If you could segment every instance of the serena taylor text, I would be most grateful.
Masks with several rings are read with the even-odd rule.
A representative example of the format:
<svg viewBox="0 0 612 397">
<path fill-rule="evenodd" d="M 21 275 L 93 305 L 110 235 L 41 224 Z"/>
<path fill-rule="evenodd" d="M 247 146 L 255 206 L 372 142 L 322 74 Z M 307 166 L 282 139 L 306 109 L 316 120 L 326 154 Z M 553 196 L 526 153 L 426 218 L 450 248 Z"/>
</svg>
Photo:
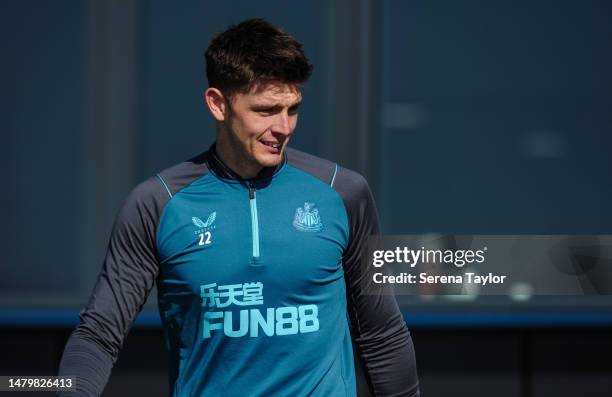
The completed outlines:
<svg viewBox="0 0 612 397">
<path fill-rule="evenodd" d="M 463 284 L 464 282 L 467 284 L 476 284 L 484 286 L 488 284 L 503 284 L 507 277 L 506 275 L 498 275 L 491 273 L 484 275 L 467 272 L 462 275 L 429 275 L 423 271 L 417 275 L 408 273 L 402 273 L 395 275 L 385 275 L 381 273 L 374 273 L 373 277 L 373 281 L 378 284 L 382 283 L 405 284 Z"/>
</svg>

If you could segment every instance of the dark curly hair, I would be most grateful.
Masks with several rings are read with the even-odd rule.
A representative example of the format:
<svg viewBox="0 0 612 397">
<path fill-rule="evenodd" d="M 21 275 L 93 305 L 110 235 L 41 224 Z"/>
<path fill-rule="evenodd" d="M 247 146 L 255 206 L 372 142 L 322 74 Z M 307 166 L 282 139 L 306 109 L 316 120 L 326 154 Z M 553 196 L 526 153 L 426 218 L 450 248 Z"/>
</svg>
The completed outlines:
<svg viewBox="0 0 612 397">
<path fill-rule="evenodd" d="M 216 34 L 206 52 L 206 73 L 210 88 L 214 87 L 222 91 L 228 97 L 235 93 L 246 92 L 270 82 L 278 82 L 299 85 L 307 81 L 312 72 L 313 67 L 305 56 L 303 50 L 303 45 L 291 36 L 263 19 L 249 19 L 237 25 L 230 26 L 226 31 Z"/>
</svg>

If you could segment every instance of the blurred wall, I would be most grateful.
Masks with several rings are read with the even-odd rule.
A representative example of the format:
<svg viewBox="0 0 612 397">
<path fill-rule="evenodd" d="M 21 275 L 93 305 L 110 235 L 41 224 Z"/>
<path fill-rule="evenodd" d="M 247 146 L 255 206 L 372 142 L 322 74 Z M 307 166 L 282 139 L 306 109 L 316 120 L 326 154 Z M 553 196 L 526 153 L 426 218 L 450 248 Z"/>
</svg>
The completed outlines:
<svg viewBox="0 0 612 397">
<path fill-rule="evenodd" d="M 203 54 L 212 36 L 230 24 L 255 16 L 265 17 L 301 39 L 316 71 L 304 90 L 305 101 L 293 142 L 295 147 L 335 160 L 366 175 L 375 192 L 386 233 L 452 232 L 457 233 L 607 233 L 611 231 L 612 159 L 607 152 L 611 146 L 612 64 L 609 48 L 611 5 L 607 2 L 563 3 L 548 1 L 451 2 L 399 1 L 319 1 L 294 3 L 289 9 L 281 1 L 208 3 L 200 1 L 31 1 L 4 1 L 2 16 L 4 140 L 3 228 L 0 301 L 3 306 L 79 306 L 84 303 L 99 268 L 115 214 L 131 187 L 151 174 L 206 149 L 214 140 L 214 125 L 201 97 L 206 85 Z"/>
<path fill-rule="evenodd" d="M 383 2 L 382 38 L 380 42 L 382 101 L 381 127 L 378 132 L 385 161 L 381 161 L 380 188 L 382 216 L 388 231 L 396 233 L 442 232 L 476 234 L 558 234 L 603 234 L 611 232 L 612 160 L 610 155 L 612 124 L 612 57 L 609 40 L 612 35 L 612 5 L 607 1 L 562 2 L 545 0 L 531 1 L 387 1 Z"/>
</svg>

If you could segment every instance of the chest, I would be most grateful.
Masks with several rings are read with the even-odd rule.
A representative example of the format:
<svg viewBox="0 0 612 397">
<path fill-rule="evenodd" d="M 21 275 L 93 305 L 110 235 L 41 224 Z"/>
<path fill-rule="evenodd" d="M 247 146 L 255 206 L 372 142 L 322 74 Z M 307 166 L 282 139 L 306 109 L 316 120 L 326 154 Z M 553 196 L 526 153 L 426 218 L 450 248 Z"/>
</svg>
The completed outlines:
<svg viewBox="0 0 612 397">
<path fill-rule="evenodd" d="M 346 245 L 346 220 L 343 207 L 336 196 L 325 190 L 309 189 L 305 186 L 251 187 L 239 184 L 217 184 L 203 189 L 186 190 L 174 198 L 163 215 L 158 228 L 157 243 L 160 266 L 160 284 L 175 291 L 179 290 L 189 294 L 199 294 L 203 285 L 243 285 L 247 283 L 259 283 L 279 297 L 292 295 L 297 296 L 318 287 L 333 283 L 343 276 L 342 255 Z"/>
</svg>

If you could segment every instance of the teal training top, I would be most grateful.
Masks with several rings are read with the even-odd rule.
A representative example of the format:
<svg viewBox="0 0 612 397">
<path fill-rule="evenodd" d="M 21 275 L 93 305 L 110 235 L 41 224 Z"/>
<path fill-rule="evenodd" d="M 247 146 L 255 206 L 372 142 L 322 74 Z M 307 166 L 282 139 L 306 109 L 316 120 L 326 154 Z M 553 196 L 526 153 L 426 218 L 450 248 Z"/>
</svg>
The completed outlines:
<svg viewBox="0 0 612 397">
<path fill-rule="evenodd" d="M 158 288 L 158 303 L 170 360 L 170 395 L 176 396 L 356 396 L 353 340 L 372 393 L 377 396 L 415 396 L 419 394 L 412 340 L 390 289 L 384 286 L 364 292 L 370 278 L 369 266 L 360 262 L 369 236 L 379 234 L 378 216 L 368 185 L 359 174 L 297 150 L 287 149 L 281 165 L 261 171 L 254 179 L 242 179 L 217 157 L 214 146 L 193 159 L 160 172 L 134 189 L 116 220 L 106 259 L 91 298 L 67 344 L 60 367 L 60 374 L 77 375 L 78 395 L 101 395 L 124 339 L 155 282 Z"/>
</svg>

